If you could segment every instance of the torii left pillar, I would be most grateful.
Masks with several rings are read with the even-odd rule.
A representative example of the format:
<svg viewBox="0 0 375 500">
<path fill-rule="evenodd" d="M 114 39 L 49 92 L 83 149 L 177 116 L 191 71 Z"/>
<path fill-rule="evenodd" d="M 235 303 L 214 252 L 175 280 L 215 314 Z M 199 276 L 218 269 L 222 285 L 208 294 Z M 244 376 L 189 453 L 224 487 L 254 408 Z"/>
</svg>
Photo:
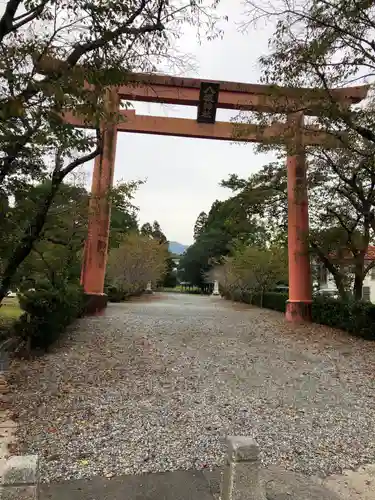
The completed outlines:
<svg viewBox="0 0 375 500">
<path fill-rule="evenodd" d="M 117 136 L 117 114 L 119 107 L 119 99 L 116 91 L 108 90 L 106 96 L 106 110 L 110 115 L 102 131 L 103 148 L 102 154 L 96 157 L 94 165 L 88 220 L 88 235 L 85 245 L 84 256 L 81 275 L 81 283 L 87 298 L 86 305 L 86 313 L 96 314 L 106 308 L 108 298 L 104 292 L 104 284 L 107 260 L 111 209 L 111 190 L 113 183 Z"/>
</svg>

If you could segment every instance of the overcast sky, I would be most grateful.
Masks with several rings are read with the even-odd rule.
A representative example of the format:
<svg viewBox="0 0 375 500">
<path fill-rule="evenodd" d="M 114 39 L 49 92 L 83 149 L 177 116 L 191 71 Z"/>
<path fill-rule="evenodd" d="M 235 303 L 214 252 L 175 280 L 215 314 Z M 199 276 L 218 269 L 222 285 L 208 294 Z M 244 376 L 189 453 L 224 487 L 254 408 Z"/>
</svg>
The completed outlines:
<svg viewBox="0 0 375 500">
<path fill-rule="evenodd" d="M 135 199 L 135 204 L 140 208 L 139 217 L 141 223 L 157 220 L 169 240 L 191 245 L 193 241 L 193 226 L 198 215 L 202 210 L 208 211 L 213 201 L 217 199 L 222 200 L 230 196 L 230 191 L 219 186 L 219 182 L 231 173 L 246 177 L 269 161 L 273 157 L 255 154 L 253 145 L 209 140 L 120 133 L 118 138 L 115 176 L 116 180 L 148 179 L 146 183 L 140 187 Z M 223 25 L 225 32 L 223 39 L 198 44 L 191 31 L 179 42 L 179 50 L 192 54 L 196 61 L 197 69 L 177 76 L 192 76 L 206 79 L 258 83 L 260 75 L 257 59 L 267 51 L 267 44 L 271 31 L 271 27 L 259 26 L 257 30 L 246 34 L 239 32 L 238 23 L 244 19 L 242 15 L 243 9 L 241 0 L 222 0 L 221 11 L 229 16 L 229 22 Z M 137 113 L 159 116 L 172 116 L 196 119 L 196 108 L 142 103 L 133 103 Z M 217 120 L 229 120 L 233 113 L 225 110 L 218 110 Z"/>
</svg>

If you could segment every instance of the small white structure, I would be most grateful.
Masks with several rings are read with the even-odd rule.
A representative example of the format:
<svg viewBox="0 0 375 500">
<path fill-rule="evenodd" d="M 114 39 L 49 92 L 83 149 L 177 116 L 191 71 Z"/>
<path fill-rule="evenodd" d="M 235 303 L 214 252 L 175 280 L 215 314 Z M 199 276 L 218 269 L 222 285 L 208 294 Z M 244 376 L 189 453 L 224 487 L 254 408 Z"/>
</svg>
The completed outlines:
<svg viewBox="0 0 375 500">
<path fill-rule="evenodd" d="M 219 282 L 220 281 L 216 280 L 214 282 L 214 287 L 212 295 L 214 296 L 218 296 L 220 295 L 219 288 Z"/>
<path fill-rule="evenodd" d="M 152 294 L 153 292 L 152 288 L 152 284 L 150 280 L 147 284 L 147 286 L 145 292 L 148 294 Z"/>
</svg>

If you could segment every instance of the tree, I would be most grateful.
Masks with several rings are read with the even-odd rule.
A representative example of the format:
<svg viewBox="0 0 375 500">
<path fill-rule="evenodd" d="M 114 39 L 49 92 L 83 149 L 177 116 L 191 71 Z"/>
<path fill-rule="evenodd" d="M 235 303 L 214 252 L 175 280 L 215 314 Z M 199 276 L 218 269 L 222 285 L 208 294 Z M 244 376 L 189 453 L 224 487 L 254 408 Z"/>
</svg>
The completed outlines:
<svg viewBox="0 0 375 500">
<path fill-rule="evenodd" d="M 167 243 L 167 239 L 163 232 L 162 231 L 160 225 L 157 221 L 154 221 L 152 225 L 148 223 L 143 224 L 140 230 L 140 233 L 145 236 L 147 236 L 160 242 L 160 244 L 165 244 Z"/>
<path fill-rule="evenodd" d="M 152 226 L 151 224 L 147 222 L 148 223 L 143 224 L 140 229 L 140 234 L 144 236 L 148 236 L 148 237 L 152 238 L 153 230 Z"/>
<path fill-rule="evenodd" d="M 138 223 L 137 219 L 139 208 L 133 205 L 134 196 L 139 186 L 143 184 L 143 181 L 131 181 L 129 182 L 120 182 L 112 189 L 110 194 L 111 204 L 111 216 L 109 242 L 109 249 L 118 247 L 128 233 L 138 230 Z"/>
<path fill-rule="evenodd" d="M 286 282 L 288 278 L 287 267 L 287 254 L 285 250 L 277 247 L 272 247 L 268 249 L 253 247 L 241 247 L 234 252 L 233 263 L 234 270 L 240 276 L 244 274 L 250 278 L 250 284 L 249 289 L 259 293 L 260 291 L 262 298 L 264 293 L 282 281 Z"/>
<path fill-rule="evenodd" d="M 231 256 L 225 258 L 222 265 L 218 268 L 214 270 L 214 275 L 220 282 L 226 293 L 232 293 L 236 290 L 240 290 L 252 294 L 257 293 L 261 293 L 261 305 L 262 307 L 263 294 L 282 281 L 287 280 L 287 254 L 284 248 L 272 247 L 267 249 L 253 246 L 247 246 L 242 244 L 236 247 Z"/>
<path fill-rule="evenodd" d="M 215 264 L 220 262 L 223 256 L 228 255 L 232 248 L 234 242 L 254 243 L 263 241 L 264 233 L 263 229 L 259 223 L 248 213 L 247 208 L 237 196 L 224 201 L 215 201 L 212 205 L 208 215 L 204 228 L 197 238 L 194 244 L 189 247 L 182 257 L 180 263 L 181 274 L 183 280 L 188 281 L 197 286 L 202 287 L 204 283 L 208 272 Z"/>
<path fill-rule="evenodd" d="M 160 281 L 159 285 L 165 288 L 175 288 L 177 284 L 177 275 L 175 263 L 172 254 L 168 251 L 168 256 L 166 260 L 166 269 L 164 275 Z"/>
<path fill-rule="evenodd" d="M 214 9 L 219 2 L 154 0 L 110 0 L 104 3 L 98 0 L 89 3 L 79 0 L 74 3 L 58 3 L 48 0 L 33 3 L 16 0 L 8 0 L 0 20 L 0 40 L 2 57 L 0 71 L 0 182 L 2 199 L 15 197 L 25 189 L 29 183 L 50 179 L 50 189 L 40 201 L 16 247 L 6 261 L 2 260 L 2 275 L 0 279 L 0 302 L 5 295 L 20 265 L 28 256 L 41 233 L 53 200 L 65 178 L 80 165 L 95 158 L 102 151 L 102 135 L 99 125 L 105 121 L 119 119 L 105 105 L 106 88 L 126 82 L 130 71 L 153 71 L 163 61 L 183 63 L 183 58 L 173 57 L 174 41 L 181 33 L 180 28 L 183 23 L 189 23 L 213 36 L 220 33 L 216 30 Z M 62 117 L 63 111 L 74 111 L 95 125 L 97 132 L 93 135 L 65 124 Z M 93 86 L 84 86 L 85 81 Z"/>
<path fill-rule="evenodd" d="M 333 276 L 342 296 L 346 292 L 348 270 L 353 271 L 354 279 L 352 284 L 354 298 L 359 301 L 362 297 L 363 279 L 375 264 L 366 262 L 367 249 L 374 240 L 375 234 L 375 174 L 373 158 L 367 160 L 364 155 L 345 150 L 327 153 L 322 152 L 314 156 L 311 162 L 311 167 L 320 181 L 316 186 L 312 200 L 315 207 L 320 207 L 320 211 L 316 210 L 316 217 L 311 238 L 313 250 L 324 263 Z"/>
<path fill-rule="evenodd" d="M 362 140 L 375 142 L 373 106 L 371 102 L 364 108 L 349 108 L 336 104 L 329 89 L 335 87 L 343 87 L 367 82 L 373 85 L 375 62 L 373 55 L 373 33 L 375 26 L 375 6 L 370 2 L 335 0 L 307 0 L 299 4 L 283 0 L 267 5 L 256 0 L 246 0 L 247 13 L 250 18 L 249 24 L 264 19 L 271 19 L 276 22 L 276 29 L 270 40 L 271 53 L 259 59 L 263 68 L 263 81 L 271 84 L 319 88 L 325 93 L 326 99 L 320 106 L 320 120 L 329 130 L 338 129 L 350 130 Z M 274 95 L 277 97 L 277 87 Z"/>
<path fill-rule="evenodd" d="M 340 151 L 329 152 L 319 151 L 311 153 L 308 163 L 308 184 L 310 231 L 309 242 L 312 255 L 316 257 L 332 275 L 341 296 L 345 299 L 351 287 L 356 300 L 361 300 L 363 280 L 375 264 L 366 262 L 367 247 L 374 241 L 374 227 L 375 177 L 372 173 L 372 160 L 369 166 L 364 158 L 349 151 Z M 287 233 L 287 176 L 284 162 L 276 162 L 265 166 L 246 180 L 233 175 L 221 184 L 230 188 L 242 198 L 242 202 L 266 221 L 267 228 L 271 229 L 273 235 L 270 241 L 286 243 Z M 354 275 L 352 282 L 348 279 L 349 269 Z"/>
<path fill-rule="evenodd" d="M 271 54 L 260 59 L 263 69 L 263 82 L 273 84 L 319 87 L 327 97 L 317 111 L 319 115 L 316 122 L 329 132 L 345 131 L 347 135 L 341 149 L 328 152 L 315 149 L 310 150 L 309 166 L 310 188 L 310 224 L 312 228 L 310 238 L 312 250 L 333 276 L 341 295 L 347 295 L 348 270 L 353 271 L 353 294 L 356 299 L 361 299 L 363 279 L 374 264 L 365 261 L 368 245 L 374 241 L 375 136 L 374 131 L 375 115 L 372 96 L 360 107 L 349 108 L 336 105 L 328 88 L 364 83 L 373 86 L 375 65 L 372 42 L 375 19 L 375 9 L 373 4 L 366 2 L 354 2 L 309 0 L 300 5 L 282 1 L 268 6 L 248 0 L 248 14 L 252 16 L 252 20 L 271 17 L 277 20 L 276 30 L 270 42 Z"/>
<path fill-rule="evenodd" d="M 53 285 L 61 285 L 71 282 L 79 282 L 84 243 L 87 236 L 89 194 L 82 183 L 63 183 L 49 210 L 43 230 L 34 245 L 29 255 L 18 269 L 17 282 L 29 287 L 32 282 L 46 279 Z M 110 248 L 118 246 L 126 234 L 137 228 L 136 213 L 131 201 L 138 183 L 129 182 L 118 185 L 112 191 L 112 201 L 113 207 L 111 219 L 110 238 Z M 10 233 L 15 239 L 24 232 L 24 227 L 28 221 L 28 214 L 34 211 L 40 200 L 50 188 L 48 180 L 40 184 L 30 187 L 22 198 L 17 198 L 10 214 L 13 227 Z M 7 251 L 11 252 L 16 242 L 12 242 L 7 244 Z"/>
<path fill-rule="evenodd" d="M 25 281 L 29 283 L 46 279 L 54 286 L 60 285 L 79 280 L 82 250 L 87 233 L 88 202 L 89 196 L 84 187 L 67 184 L 62 184 L 49 210 L 43 229 L 38 240 L 34 242 L 31 252 L 18 269 L 18 281 L 21 285 Z M 15 226 L 12 233 L 17 238 L 17 233 L 22 235 L 29 220 L 28 214 L 34 212 L 36 207 L 50 189 L 50 180 L 34 186 L 30 186 L 27 197 L 18 198 L 12 211 L 12 219 Z M 9 245 L 10 251 L 13 245 Z"/>
<path fill-rule="evenodd" d="M 155 283 L 161 279 L 166 269 L 166 262 L 168 254 L 164 245 L 160 245 L 157 240 L 137 233 L 132 233 L 127 236 L 119 247 L 111 250 L 108 263 L 108 280 L 111 285 L 116 287 L 129 295 L 138 293 L 145 289 L 148 282 Z"/>
<path fill-rule="evenodd" d="M 176 274 L 174 270 L 175 266 L 173 259 L 173 255 L 168 251 L 169 243 L 158 222 L 154 221 L 152 225 L 148 223 L 143 224 L 140 230 L 140 234 L 148 237 L 158 242 L 165 247 L 165 251 L 167 252 L 166 263 L 166 268 L 164 273 L 157 282 L 157 286 L 168 287 L 166 288 L 175 287 L 177 282 L 176 278 Z"/>
<path fill-rule="evenodd" d="M 374 202 L 373 193 L 375 182 L 375 135 L 374 131 L 375 119 L 374 101 L 372 93 L 362 105 L 349 108 L 338 104 L 334 100 L 329 88 L 350 86 L 366 83 L 371 88 L 374 83 L 375 66 L 373 36 L 375 24 L 375 5 L 370 2 L 335 0 L 307 0 L 299 4 L 283 0 L 266 5 L 256 0 L 246 0 L 251 23 L 260 19 L 273 19 L 276 23 L 276 29 L 270 40 L 271 53 L 260 59 L 263 70 L 263 82 L 269 84 L 319 88 L 324 98 L 317 108 L 317 117 L 314 122 L 330 133 L 344 132 L 341 149 L 329 152 L 310 149 L 309 170 L 313 169 L 316 181 L 314 193 L 310 192 L 310 201 L 313 195 L 323 203 L 324 210 L 311 217 L 312 229 L 312 248 L 334 277 L 341 295 L 347 294 L 343 287 L 349 267 L 354 271 L 353 291 L 355 298 L 361 299 L 363 280 L 372 265 L 365 262 L 367 247 L 374 239 Z M 341 248 L 333 248 L 332 236 L 339 233 Z M 274 89 L 275 101 L 278 96 L 277 85 Z M 345 260 L 338 259 L 337 255 L 345 255 Z"/>
<path fill-rule="evenodd" d="M 253 174 L 247 179 L 240 179 L 237 174 L 231 174 L 228 179 L 221 182 L 221 186 L 229 188 L 250 215 L 262 224 L 263 236 L 263 240 L 272 243 L 284 246 L 287 246 L 287 228 L 288 214 L 287 191 L 287 178 L 285 165 L 283 161 L 278 162 L 273 162 L 265 165 L 257 172 Z"/>
<path fill-rule="evenodd" d="M 207 222 L 207 215 L 203 210 L 199 215 L 195 223 L 194 228 L 194 240 L 198 240 L 197 239 L 199 236 L 204 230 L 205 226 Z"/>
</svg>

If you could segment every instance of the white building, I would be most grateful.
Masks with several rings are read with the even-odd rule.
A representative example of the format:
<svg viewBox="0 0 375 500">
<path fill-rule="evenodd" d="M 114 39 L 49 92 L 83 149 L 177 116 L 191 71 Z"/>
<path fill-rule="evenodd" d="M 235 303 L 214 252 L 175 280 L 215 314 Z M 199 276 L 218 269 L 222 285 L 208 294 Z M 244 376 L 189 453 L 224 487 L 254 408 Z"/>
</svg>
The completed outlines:
<svg viewBox="0 0 375 500">
<path fill-rule="evenodd" d="M 373 267 L 367 274 L 363 282 L 362 292 L 362 296 L 363 300 L 370 301 L 375 304 L 375 267 Z M 337 288 L 333 277 L 322 265 L 319 274 L 319 288 L 322 292 L 326 292 L 330 293 L 337 292 Z M 369 246 L 366 256 L 365 261 L 365 267 L 370 263 L 375 260 L 375 246 Z M 350 272 L 349 265 L 348 267 L 348 272 Z M 353 275 L 353 281 L 354 279 L 354 273 Z"/>
</svg>

